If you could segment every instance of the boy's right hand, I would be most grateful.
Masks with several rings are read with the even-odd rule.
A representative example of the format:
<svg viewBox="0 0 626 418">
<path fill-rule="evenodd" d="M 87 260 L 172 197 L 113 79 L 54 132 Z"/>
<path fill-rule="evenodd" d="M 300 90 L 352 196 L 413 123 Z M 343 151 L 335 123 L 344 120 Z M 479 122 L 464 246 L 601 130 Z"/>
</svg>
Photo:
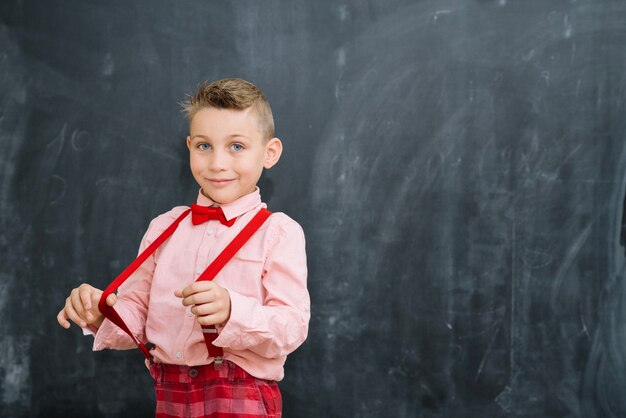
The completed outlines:
<svg viewBox="0 0 626 418">
<path fill-rule="evenodd" d="M 82 328 L 89 326 L 99 328 L 104 319 L 104 317 L 98 308 L 98 304 L 103 291 L 87 284 L 82 284 L 78 287 L 73 289 L 66 301 L 64 308 L 58 313 L 57 318 L 59 324 L 66 329 L 70 327 L 70 320 Z M 107 298 L 106 302 L 108 306 L 113 306 L 116 302 L 117 298 L 115 294 L 111 294 Z"/>
</svg>

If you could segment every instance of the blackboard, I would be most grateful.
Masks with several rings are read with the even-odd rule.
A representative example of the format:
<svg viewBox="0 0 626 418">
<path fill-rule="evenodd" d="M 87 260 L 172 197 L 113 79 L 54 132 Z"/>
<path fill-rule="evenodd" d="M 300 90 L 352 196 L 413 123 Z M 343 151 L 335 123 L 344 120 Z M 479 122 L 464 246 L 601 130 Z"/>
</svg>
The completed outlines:
<svg viewBox="0 0 626 418">
<path fill-rule="evenodd" d="M 259 186 L 271 210 L 284 211 L 301 223 L 307 236 L 312 316 L 308 341 L 288 359 L 282 387 L 285 417 L 625 417 L 626 287 L 624 274 L 626 157 L 626 1 L 575 0 L 272 1 L 54 1 L 42 2 L 6 0 L 0 6 L 0 415 L 10 417 L 152 417 L 154 397 L 149 376 L 137 352 L 92 352 L 88 337 L 59 328 L 54 319 L 69 289 L 84 281 L 103 287 L 132 259 L 149 220 L 176 205 L 192 202 L 198 190 L 188 170 L 185 120 L 177 105 L 202 81 L 241 76 L 261 86 L 270 101 L 285 152 L 278 166 L 264 174 Z"/>
</svg>

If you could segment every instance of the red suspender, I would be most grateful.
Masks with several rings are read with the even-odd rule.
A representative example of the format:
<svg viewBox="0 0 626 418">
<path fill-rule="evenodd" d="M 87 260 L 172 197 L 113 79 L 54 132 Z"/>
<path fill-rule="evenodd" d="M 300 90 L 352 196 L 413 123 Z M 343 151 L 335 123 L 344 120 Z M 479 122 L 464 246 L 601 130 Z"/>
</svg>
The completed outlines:
<svg viewBox="0 0 626 418">
<path fill-rule="evenodd" d="M 151 362 L 152 358 L 146 345 L 141 342 L 132 334 L 127 326 L 114 308 L 106 305 L 106 298 L 112 293 L 116 291 L 123 282 L 127 280 L 130 275 L 151 255 L 166 239 L 170 237 L 177 228 L 180 222 L 190 213 L 191 209 L 188 209 L 181 214 L 168 228 L 129 265 L 104 291 L 99 302 L 98 307 L 101 313 L 112 322 L 126 332 L 134 341 L 145 357 Z"/>
<path fill-rule="evenodd" d="M 195 281 L 208 281 L 213 280 L 218 273 L 259 228 L 272 213 L 265 209 L 261 209 L 253 218 L 216 258 Z M 202 331 L 208 351 L 210 357 L 214 357 L 214 361 L 215 367 L 220 367 L 223 360 L 224 353 L 222 347 L 213 346 L 213 342 L 217 337 L 217 328 L 214 326 L 202 326 Z"/>
<path fill-rule="evenodd" d="M 184 212 L 119 275 L 104 291 L 98 305 L 100 312 L 108 319 L 123 330 L 131 337 L 145 357 L 152 362 L 152 357 L 147 346 L 137 339 L 131 332 L 114 308 L 106 305 L 106 298 L 118 289 L 120 285 L 130 277 L 160 245 L 172 235 L 182 220 L 192 211 L 189 209 Z M 263 207 L 253 218 L 196 280 L 212 280 L 224 266 L 260 227 L 272 213 Z M 210 357 L 215 357 L 216 365 L 221 363 L 223 355 L 222 347 L 216 347 L 211 343 L 217 338 L 217 328 L 213 327 L 203 327 L 203 333 Z"/>
</svg>

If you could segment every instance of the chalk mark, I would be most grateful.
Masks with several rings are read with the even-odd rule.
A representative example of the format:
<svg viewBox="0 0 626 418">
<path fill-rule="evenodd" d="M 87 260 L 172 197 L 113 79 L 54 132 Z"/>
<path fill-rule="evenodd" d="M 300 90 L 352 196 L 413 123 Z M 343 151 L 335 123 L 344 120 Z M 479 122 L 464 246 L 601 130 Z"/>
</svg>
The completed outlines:
<svg viewBox="0 0 626 418">
<path fill-rule="evenodd" d="M 477 382 L 478 379 L 481 374 L 489 354 L 492 350 L 493 345 L 500 330 L 504 320 L 500 320 L 498 325 L 485 352 L 483 356 L 475 377 L 473 382 Z"/>
</svg>

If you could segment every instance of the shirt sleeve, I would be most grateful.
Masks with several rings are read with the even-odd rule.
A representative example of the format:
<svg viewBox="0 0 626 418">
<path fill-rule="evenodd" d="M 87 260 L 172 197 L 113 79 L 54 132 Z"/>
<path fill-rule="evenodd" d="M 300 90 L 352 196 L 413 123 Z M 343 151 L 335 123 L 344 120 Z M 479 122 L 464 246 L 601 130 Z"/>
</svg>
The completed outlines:
<svg viewBox="0 0 626 418">
<path fill-rule="evenodd" d="M 292 219 L 287 222 L 279 225 L 275 240 L 266 259 L 262 281 L 267 295 L 262 302 L 254 298 L 247 297 L 229 289 L 231 301 L 231 316 L 214 343 L 215 345 L 236 350 L 249 350 L 266 358 L 274 358 L 288 355 L 303 343 L 307 336 L 310 316 L 310 298 L 307 289 L 307 272 L 304 234 L 301 227 Z"/>
<path fill-rule="evenodd" d="M 117 294 L 118 299 L 114 307 L 131 331 L 141 342 L 146 343 L 145 328 L 150 291 L 153 274 L 156 266 L 154 253 L 119 287 Z M 109 320 L 105 319 L 95 334 L 93 350 L 98 351 L 106 348 L 122 350 L 137 348 L 136 344 L 128 334 Z M 159 218 L 155 218 L 151 223 L 140 243 L 138 254 L 145 250 L 164 228 L 159 228 Z"/>
</svg>

